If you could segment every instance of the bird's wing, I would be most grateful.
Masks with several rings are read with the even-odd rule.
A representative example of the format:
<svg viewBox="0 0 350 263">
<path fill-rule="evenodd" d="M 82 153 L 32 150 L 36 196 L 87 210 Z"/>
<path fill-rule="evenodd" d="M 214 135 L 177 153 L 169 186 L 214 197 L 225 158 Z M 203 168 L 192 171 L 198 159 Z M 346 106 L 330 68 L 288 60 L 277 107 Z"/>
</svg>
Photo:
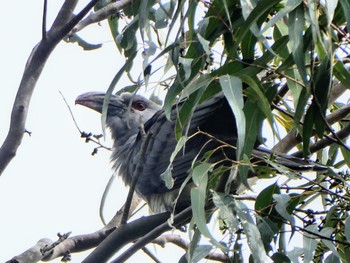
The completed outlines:
<svg viewBox="0 0 350 263">
<path fill-rule="evenodd" d="M 147 148 L 143 160 L 137 185 L 137 190 L 145 196 L 156 193 L 163 193 L 169 191 L 160 176 L 169 166 L 170 157 L 176 146 L 177 142 L 175 138 L 175 117 L 171 120 L 167 119 L 163 110 L 161 110 L 154 115 L 144 126 L 146 133 L 150 133 Z M 211 99 L 197 106 L 191 120 L 188 131 L 189 136 L 199 130 L 210 133 L 214 135 L 226 137 L 230 134 L 233 141 L 236 137 L 236 130 L 234 126 L 234 120 L 227 119 L 227 115 L 232 119 L 233 117 L 223 96 L 216 96 Z M 179 188 L 187 176 L 193 160 L 209 139 L 209 137 L 203 134 L 199 134 L 187 142 L 183 151 L 180 151 L 173 163 L 171 172 L 174 180 L 174 189 Z M 131 154 L 128 172 L 132 174 L 141 158 L 140 151 L 143 139 L 140 133 L 136 138 L 134 150 Z M 172 117 L 176 116 L 176 112 L 178 109 L 174 106 L 172 110 Z M 215 114 L 215 122 L 212 121 Z M 229 110 L 229 113 L 222 113 Z M 223 122 L 214 126 L 218 122 Z"/>
</svg>

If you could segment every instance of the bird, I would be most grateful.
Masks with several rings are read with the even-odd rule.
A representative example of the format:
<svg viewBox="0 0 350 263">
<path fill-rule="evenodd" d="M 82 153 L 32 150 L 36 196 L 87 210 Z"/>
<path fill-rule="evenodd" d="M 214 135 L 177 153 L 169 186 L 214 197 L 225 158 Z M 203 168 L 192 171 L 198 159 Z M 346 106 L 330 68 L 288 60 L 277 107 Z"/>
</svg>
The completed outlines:
<svg viewBox="0 0 350 263">
<path fill-rule="evenodd" d="M 113 168 L 129 187 L 134 177 L 138 174 L 135 190 L 137 194 L 145 200 L 154 214 L 167 211 L 180 211 L 190 205 L 190 192 L 193 186 L 190 179 L 179 196 L 181 186 L 186 182 L 194 160 L 200 160 L 204 158 L 206 152 L 213 151 L 209 159 L 210 163 L 228 164 L 229 161 L 219 162 L 223 160 L 236 160 L 237 124 L 230 106 L 223 93 L 218 93 L 195 107 L 192 117 L 187 122 L 186 134 L 188 139 L 183 149 L 178 152 L 171 164 L 170 159 L 178 143 L 175 132 L 175 127 L 179 110 L 184 104 L 184 100 L 173 105 L 169 119 L 162 107 L 141 95 L 130 93 L 123 93 L 119 95 L 110 95 L 106 119 L 106 125 L 110 130 L 113 143 L 111 158 Z M 102 92 L 88 92 L 77 96 L 75 103 L 96 111 L 102 114 L 103 105 L 106 94 Z M 322 170 L 323 166 L 308 162 L 302 159 L 283 154 L 278 154 L 275 160 L 281 164 L 292 169 L 301 170 Z M 262 147 L 258 140 L 252 154 L 256 159 L 263 160 L 266 155 L 272 152 Z M 172 187 L 168 186 L 161 176 L 171 165 Z M 240 187 L 241 183 L 238 178 L 231 187 L 233 193 Z M 142 153 L 143 143 L 147 135 L 147 145 Z M 223 144 L 234 147 L 222 147 Z"/>
</svg>

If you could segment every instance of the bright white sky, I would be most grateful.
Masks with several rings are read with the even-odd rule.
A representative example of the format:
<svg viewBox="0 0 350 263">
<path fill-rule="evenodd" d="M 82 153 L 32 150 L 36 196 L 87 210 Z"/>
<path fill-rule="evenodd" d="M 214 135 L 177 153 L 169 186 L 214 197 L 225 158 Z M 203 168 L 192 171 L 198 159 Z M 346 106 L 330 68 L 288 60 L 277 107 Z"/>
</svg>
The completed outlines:
<svg viewBox="0 0 350 263">
<path fill-rule="evenodd" d="M 108 27 L 103 23 L 104 30 L 97 26 L 93 26 L 84 31 L 80 36 L 87 36 L 86 40 L 92 43 L 104 43 L 104 47 L 94 51 L 86 52 L 75 44 L 60 43 L 49 59 L 33 94 L 26 126 L 27 130 L 33 132 L 31 136 L 25 135 L 17 155 L 0 178 L 0 263 L 8 260 L 32 246 L 41 238 L 50 238 L 56 241 L 56 232 L 65 233 L 72 230 L 72 235 L 89 233 L 103 227 L 98 215 L 100 199 L 112 172 L 109 162 L 109 152 L 102 150 L 94 157 L 90 155 L 95 146 L 91 143 L 86 144 L 75 127 L 68 110 L 58 91 L 61 91 L 70 105 L 81 129 L 85 131 L 100 134 L 101 128 L 99 115 L 83 107 L 74 106 L 74 100 L 81 93 L 97 90 L 106 91 L 113 77 L 122 64 L 110 35 Z M 32 1 L 3 1 L 0 32 L 2 38 L 0 43 L 1 71 L 0 122 L 0 144 L 4 140 L 8 131 L 12 106 L 20 81 L 26 61 L 33 47 L 37 44 L 41 37 L 42 0 Z M 107 215 L 111 216 L 124 203 L 126 191 L 122 184 L 116 183 L 113 190 L 114 194 L 109 197 Z M 49 1 L 48 16 L 48 25 L 50 25 L 63 1 Z M 182 253 L 174 252 L 177 256 L 169 255 L 169 250 L 160 248 L 156 250 L 164 253 L 158 257 L 165 262 L 177 262 Z M 141 251 L 140 256 L 134 258 L 129 262 L 151 262 Z M 71 262 L 80 262 L 84 257 L 74 254 Z M 81 1 L 81 7 L 89 1 Z M 55 262 L 61 262 L 58 258 Z"/>
</svg>

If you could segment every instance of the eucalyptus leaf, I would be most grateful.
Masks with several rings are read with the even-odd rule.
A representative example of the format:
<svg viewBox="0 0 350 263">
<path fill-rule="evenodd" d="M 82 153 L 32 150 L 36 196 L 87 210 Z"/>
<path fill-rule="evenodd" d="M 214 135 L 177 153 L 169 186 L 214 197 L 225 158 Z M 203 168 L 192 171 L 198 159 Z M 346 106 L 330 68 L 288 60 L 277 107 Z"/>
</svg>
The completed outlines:
<svg viewBox="0 0 350 263">
<path fill-rule="evenodd" d="M 244 104 L 242 90 L 242 83 L 240 79 L 236 77 L 227 75 L 219 76 L 220 85 L 221 83 L 222 90 L 231 108 L 236 120 L 237 126 L 238 141 L 237 144 L 237 156 L 241 157 L 241 153 L 244 146 L 246 130 L 246 121 L 243 109 Z"/>
</svg>

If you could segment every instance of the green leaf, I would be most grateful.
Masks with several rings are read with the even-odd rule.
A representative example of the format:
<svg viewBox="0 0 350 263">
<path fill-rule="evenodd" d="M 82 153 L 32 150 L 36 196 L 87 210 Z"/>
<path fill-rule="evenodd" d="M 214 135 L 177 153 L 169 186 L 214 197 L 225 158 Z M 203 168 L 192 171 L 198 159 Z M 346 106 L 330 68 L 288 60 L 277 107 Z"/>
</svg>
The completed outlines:
<svg viewBox="0 0 350 263">
<path fill-rule="evenodd" d="M 273 197 L 276 202 L 275 208 L 276 210 L 283 218 L 291 223 L 292 228 L 294 228 L 295 222 L 294 217 L 292 217 L 290 213 L 287 210 L 288 205 L 291 199 L 289 195 L 279 194 L 273 194 Z"/>
<path fill-rule="evenodd" d="M 196 263 L 198 262 L 207 256 L 213 248 L 213 246 L 211 245 L 198 245 L 195 249 L 193 254 L 192 261 L 190 262 Z"/>
<path fill-rule="evenodd" d="M 350 85 L 350 74 L 348 70 L 340 60 L 339 60 L 335 63 L 334 67 L 334 71 L 333 72 L 335 76 L 344 86 L 349 87 Z"/>
<path fill-rule="evenodd" d="M 211 243 L 222 250 L 227 251 L 227 248 L 221 243 L 216 240 L 209 230 L 207 226 L 207 221 L 206 217 L 205 206 L 207 198 L 206 196 L 208 179 L 208 172 L 213 169 L 214 165 L 207 163 L 200 163 L 193 168 L 191 172 L 192 179 L 195 185 L 195 186 L 191 191 L 191 205 L 193 213 L 193 219 L 198 228 L 202 234 L 204 236 L 209 239 Z"/>
<path fill-rule="evenodd" d="M 232 198 L 226 194 L 213 192 L 213 201 L 216 206 L 220 208 L 220 212 L 224 210 L 225 220 L 229 220 L 233 226 L 233 230 L 238 227 L 238 220 L 235 218 L 239 218 L 241 224 L 248 241 L 248 245 L 254 258 L 254 262 L 273 262 L 266 254 L 261 236 L 259 230 L 250 214 L 248 207 L 244 203 L 239 201 Z"/>
<path fill-rule="evenodd" d="M 187 137 L 183 136 L 178 141 L 174 150 L 171 155 L 169 162 L 169 166 L 168 167 L 160 176 L 165 183 L 165 184 L 168 189 L 172 189 L 174 184 L 174 180 L 172 176 L 171 169 L 172 171 L 172 165 L 175 158 L 180 151 L 184 146 L 187 140 Z"/>
<path fill-rule="evenodd" d="M 316 248 L 317 244 L 318 241 L 316 236 L 309 233 L 318 233 L 317 226 L 318 225 L 313 224 L 306 227 L 307 232 L 304 232 L 303 239 L 304 260 L 304 262 L 312 262 L 314 252 Z"/>
<path fill-rule="evenodd" d="M 341 4 L 346 18 L 348 31 L 349 31 L 350 23 L 350 2 L 347 0 L 339 0 L 340 4 Z"/>
<path fill-rule="evenodd" d="M 248 208 L 244 203 L 237 200 L 234 200 L 234 201 L 236 212 L 241 221 L 244 231 L 248 241 L 248 245 L 252 253 L 255 262 L 259 262 L 263 263 L 264 262 L 268 263 L 269 262 L 273 262 L 266 254 L 260 233 L 254 221 L 249 212 Z"/>
<path fill-rule="evenodd" d="M 136 56 L 137 52 L 134 52 L 126 61 L 124 65 L 121 68 L 114 77 L 110 85 L 109 86 L 104 99 L 102 109 L 101 120 L 103 134 L 105 138 L 105 131 L 107 115 L 108 107 L 110 99 L 115 87 L 124 73 L 130 66 L 133 62 L 133 61 Z"/>
<path fill-rule="evenodd" d="M 241 159 L 241 153 L 244 146 L 246 130 L 246 121 L 245 116 L 243 110 L 244 103 L 243 98 L 242 87 L 242 83 L 240 79 L 233 76 L 225 75 L 219 77 L 220 85 L 221 83 L 222 90 L 231 108 L 236 120 L 237 126 L 238 139 L 237 148 L 237 156 Z"/>
<path fill-rule="evenodd" d="M 322 243 L 329 249 L 333 252 L 333 254 L 339 258 L 340 258 L 340 256 L 336 249 L 333 242 L 329 240 L 330 238 L 331 240 L 332 235 L 334 231 L 334 229 L 329 227 L 324 227 L 319 233 L 319 234 L 328 238 L 329 238 L 329 239 L 322 238 Z"/>
<path fill-rule="evenodd" d="M 305 63 L 304 42 L 303 34 L 305 22 L 304 13 L 304 9 L 303 4 L 294 9 L 289 15 L 288 31 L 290 39 L 290 45 L 292 52 L 294 60 L 298 68 L 301 77 L 304 83 L 307 83 L 307 73 Z"/>
<path fill-rule="evenodd" d="M 349 262 L 347 261 L 340 261 L 340 258 L 335 255 L 332 253 L 329 255 L 328 255 L 324 262 L 325 263 L 334 263 Z"/>
<path fill-rule="evenodd" d="M 262 88 L 260 84 L 259 86 L 258 80 L 254 80 L 253 78 L 243 76 L 241 77 L 242 81 L 243 81 L 249 85 L 253 92 L 257 101 L 257 105 L 266 117 L 271 127 L 272 129 L 274 125 L 274 119 L 271 110 L 270 102 L 268 100 L 266 96 L 262 91 Z"/>
<path fill-rule="evenodd" d="M 189 79 L 191 75 L 191 71 L 193 59 L 189 58 L 181 57 L 179 57 L 178 63 L 181 64 L 185 73 L 185 75 L 183 81 L 185 81 Z"/>
<path fill-rule="evenodd" d="M 327 18 L 327 26 L 328 28 L 331 24 L 333 20 L 335 10 L 337 6 L 338 2 L 338 0 L 333 0 L 331 1 L 325 1 L 326 13 L 325 11 Z"/>
<path fill-rule="evenodd" d="M 149 0 L 142 0 L 141 2 L 140 0 L 139 13 L 138 11 L 139 17 L 139 21 L 138 19 L 140 31 L 142 41 L 144 42 L 145 41 L 144 34 L 145 29 L 146 25 L 149 27 L 148 16 L 148 10 L 149 12 L 148 6 Z"/>
<path fill-rule="evenodd" d="M 254 208 L 258 213 L 263 215 L 266 214 L 270 214 L 272 210 L 273 199 L 273 195 L 276 194 L 280 194 L 280 189 L 276 182 L 262 190 L 257 197 Z"/>
<path fill-rule="evenodd" d="M 182 136 L 187 136 L 190 125 L 191 119 L 195 110 L 197 105 L 206 89 L 209 84 L 209 81 L 207 84 L 202 87 L 200 86 L 199 85 L 200 89 L 190 95 L 187 100 L 185 100 L 182 104 L 176 120 L 175 129 L 175 135 L 176 139 L 180 138 Z"/>
<path fill-rule="evenodd" d="M 349 243 L 350 241 L 350 217 L 347 217 L 344 224 L 344 233 L 346 238 Z"/>
<path fill-rule="evenodd" d="M 278 252 L 274 253 L 271 257 L 271 259 L 272 259 L 274 263 L 291 263 L 291 260 L 284 254 L 280 252 Z"/>
<path fill-rule="evenodd" d="M 74 35 L 70 35 L 65 41 L 71 43 L 76 43 L 86 51 L 94 50 L 102 47 L 102 44 L 93 44 L 89 43 L 80 37 L 76 34 L 72 34 Z"/>
<path fill-rule="evenodd" d="M 302 0 L 288 0 L 283 8 L 276 13 L 265 25 L 264 27 L 260 32 L 260 34 L 262 34 L 267 30 L 274 26 L 277 22 L 277 21 L 281 19 L 292 12 L 293 10 L 302 4 Z M 294 22 L 293 20 L 289 20 L 289 23 L 293 23 Z"/>
<path fill-rule="evenodd" d="M 267 217 L 263 217 L 257 216 L 257 226 L 260 232 L 265 248 L 266 251 L 268 252 L 273 250 L 270 244 L 275 238 L 277 235 L 279 231 L 278 225 L 270 219 Z"/>
<path fill-rule="evenodd" d="M 242 9 L 242 14 L 246 21 L 244 23 L 239 29 L 235 35 L 236 43 L 232 49 L 237 49 L 242 40 L 246 35 L 249 30 L 259 39 L 270 52 L 275 55 L 274 51 L 270 48 L 265 38 L 259 30 L 256 21 L 262 17 L 268 15 L 268 10 L 272 8 L 276 4 L 280 1 L 277 0 L 260 0 L 256 6 L 257 1 L 241 1 Z"/>
<path fill-rule="evenodd" d="M 202 37 L 200 34 L 197 34 L 197 37 L 199 42 L 203 48 L 207 56 L 210 56 L 211 54 L 210 48 L 209 46 L 210 42 Z"/>
</svg>

